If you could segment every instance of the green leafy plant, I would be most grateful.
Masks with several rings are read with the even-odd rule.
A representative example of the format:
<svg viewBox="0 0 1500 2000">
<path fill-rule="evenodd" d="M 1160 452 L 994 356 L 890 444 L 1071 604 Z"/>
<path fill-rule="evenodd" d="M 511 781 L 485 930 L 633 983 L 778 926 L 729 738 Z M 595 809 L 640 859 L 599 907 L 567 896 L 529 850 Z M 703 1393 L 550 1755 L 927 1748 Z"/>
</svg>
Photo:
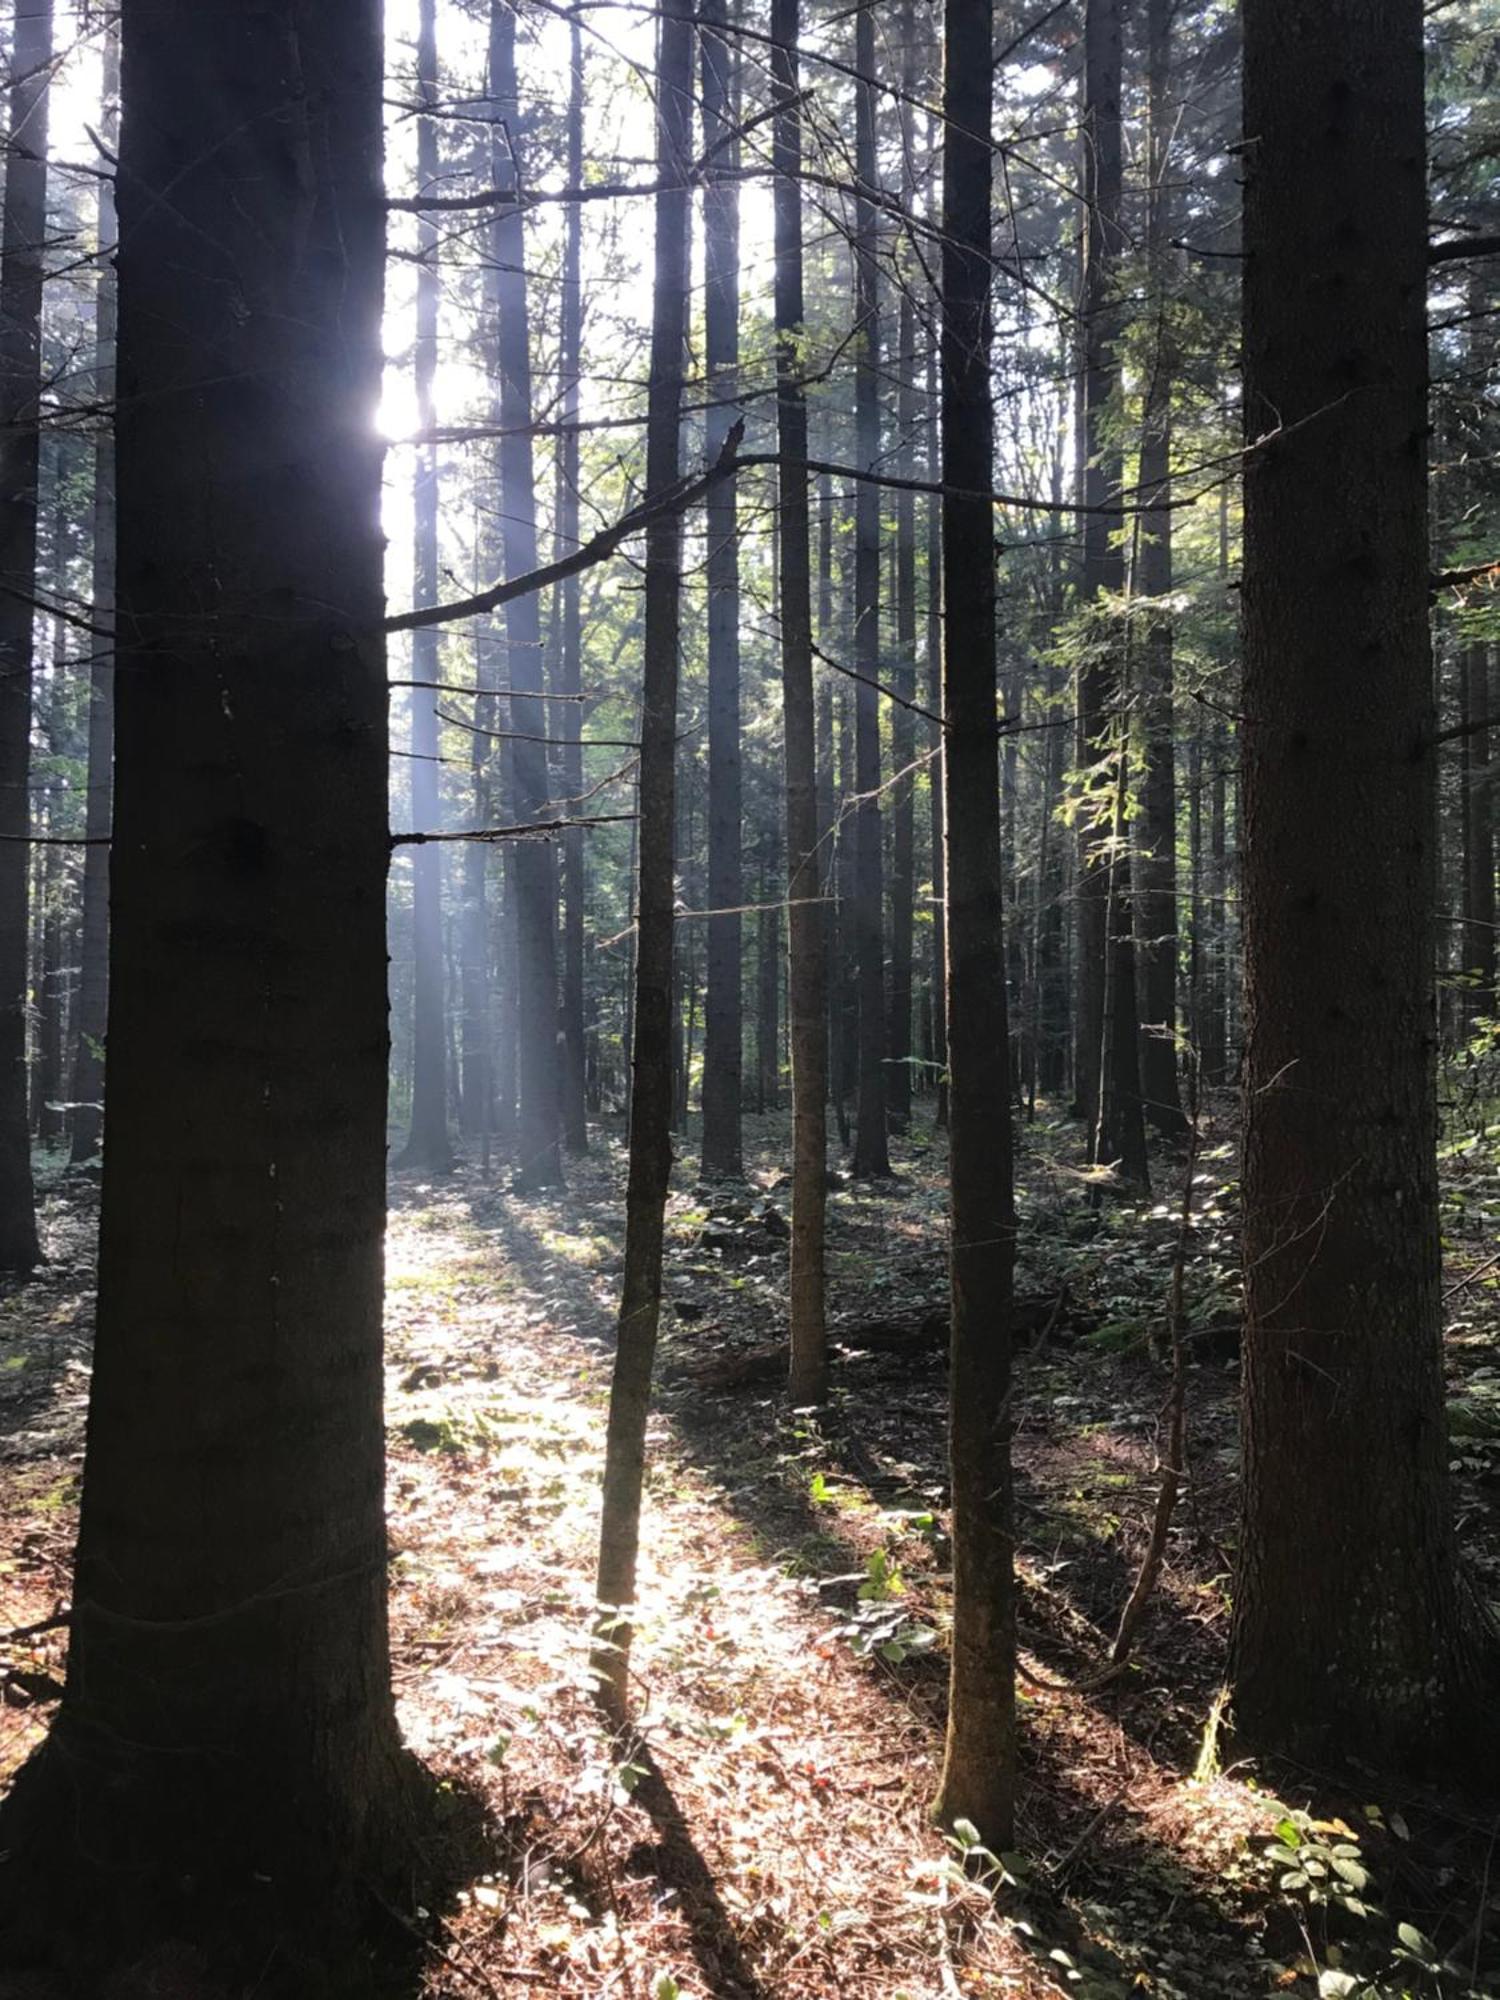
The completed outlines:
<svg viewBox="0 0 1500 2000">
<path fill-rule="evenodd" d="M 1312 1908 L 1334 1905 L 1362 1919 L 1374 1914 L 1364 1895 L 1372 1880 L 1357 1841 L 1346 1838 L 1331 1839 L 1304 1812 L 1283 1818 L 1275 1828 L 1276 1840 L 1265 1848 L 1265 1855 L 1278 1872 L 1278 1887 L 1282 1894 Z"/>
</svg>

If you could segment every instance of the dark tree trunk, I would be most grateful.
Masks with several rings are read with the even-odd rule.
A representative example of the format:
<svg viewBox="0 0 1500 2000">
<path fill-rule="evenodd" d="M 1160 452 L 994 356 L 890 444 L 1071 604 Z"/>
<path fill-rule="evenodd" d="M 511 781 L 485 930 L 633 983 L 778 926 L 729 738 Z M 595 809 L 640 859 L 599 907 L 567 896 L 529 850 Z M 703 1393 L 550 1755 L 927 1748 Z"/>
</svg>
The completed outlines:
<svg viewBox="0 0 1500 2000">
<path fill-rule="evenodd" d="M 983 496 L 992 482 L 990 257 L 992 16 L 989 4 L 948 0 L 945 11 L 942 314 L 943 577 L 948 917 L 948 1042 L 952 1079 L 950 1107 L 951 1265 L 951 1416 L 953 1623 L 947 1744 L 936 1812 L 945 1825 L 968 1819 L 992 1849 L 1007 1848 L 1013 1836 L 1015 1761 L 1013 1510 L 1010 1453 L 1010 1313 L 1014 1242 L 995 697 L 995 591 L 992 508 Z"/>
<path fill-rule="evenodd" d="M 421 1171 L 444 1172 L 452 1165 L 448 1118 L 447 1049 L 442 909 L 444 849 L 436 844 L 412 849 L 413 1032 L 410 1131 L 399 1164 Z M 418 444 L 414 494 L 414 604 L 420 608 L 437 602 L 439 487 L 437 445 L 430 440 L 434 424 L 440 278 L 438 231 L 430 216 L 418 222 L 418 265 L 413 359 L 418 425 L 424 441 Z M 411 688 L 410 787 L 412 825 L 421 832 L 442 827 L 437 683 L 442 669 L 438 630 L 432 625 L 412 632 L 412 679 L 422 685 Z M 417 47 L 418 103 L 435 108 L 439 92 L 435 0 L 420 0 Z M 417 181 L 423 191 L 435 189 L 439 170 L 436 120 L 429 114 L 417 119 Z"/>
<path fill-rule="evenodd" d="M 560 1000 L 562 1021 L 562 1134 L 565 1150 L 576 1156 L 588 1152 L 586 1073 L 588 1040 L 586 1027 L 584 953 L 586 882 L 584 832 L 574 829 L 562 839 L 562 968 Z M 579 432 L 582 355 L 581 206 L 573 202 L 565 210 L 559 366 L 563 431 L 558 454 L 557 552 L 561 554 L 576 546 L 579 538 Z M 573 698 L 581 692 L 582 646 L 580 579 L 575 575 L 560 585 L 558 608 L 560 626 L 558 692 Z M 570 85 L 567 146 L 567 184 L 583 185 L 584 54 L 580 22 L 570 22 Z M 581 799 L 584 790 L 581 736 L 582 706 L 575 698 L 560 703 L 560 727 L 567 740 L 562 755 L 563 790 L 569 801 Z"/>
<path fill-rule="evenodd" d="M 1466 791 L 1463 916 L 1464 1013 L 1468 1022 L 1496 1014 L 1495 848 L 1492 792 L 1491 729 L 1487 720 L 1493 715 L 1489 652 L 1483 645 L 1471 645 L 1464 650 L 1462 668 L 1469 735 L 1464 739 L 1468 754 L 1464 776 Z"/>
<path fill-rule="evenodd" d="M 682 523 L 675 511 L 654 518 L 646 537 L 633 1065 L 624 1270 L 607 1433 L 597 1583 L 601 1619 L 595 1660 L 601 1704 L 617 1720 L 625 1713 L 629 1680 L 630 1607 L 634 1604 L 647 1421 L 660 1305 L 664 1213 L 671 1163 L 671 1004 L 674 918 L 675 787 Z M 693 36 L 692 0 L 665 0 L 659 39 L 656 106 L 658 171 L 664 186 L 655 197 L 655 260 L 647 437 L 647 490 L 662 493 L 678 478 L 690 260 L 690 196 L 679 172 L 690 146 Z"/>
<path fill-rule="evenodd" d="M 849 1150 L 852 1138 L 850 1110 L 858 1089 L 858 995 L 856 971 L 857 939 L 856 889 L 858 854 L 856 807 L 854 697 L 847 682 L 836 691 L 839 813 L 834 856 L 837 896 L 836 921 L 837 937 L 831 989 L 833 1091 L 841 1143 Z"/>
<path fill-rule="evenodd" d="M 933 897 L 932 1013 L 933 1029 L 932 1059 L 936 1086 L 935 1125 L 939 1131 L 947 1128 L 949 1091 L 947 1067 L 946 933 L 946 862 L 944 848 L 944 750 L 942 729 L 932 727 L 930 776 Z M 942 715 L 942 507 L 936 496 L 929 500 L 927 538 L 928 590 L 926 640 L 928 671 L 927 704 L 934 715 Z M 929 343 L 927 395 L 932 417 L 928 429 L 929 479 L 940 478 L 939 402 L 935 344 Z"/>
<path fill-rule="evenodd" d="M 387 744 L 380 446 L 383 55 L 379 6 L 288 0 L 241 12 L 231 38 L 218 10 L 180 1 L 124 11 L 119 280 L 117 793 L 109 1031 L 112 1056 L 95 1357 L 66 1691 L 49 1739 L 5 1805 L 0 1913 L 8 1956 L 32 1925 L 70 1964 L 77 1991 L 116 1990 L 103 1972 L 165 1937 L 220 1947 L 235 1991 L 277 1971 L 267 1990 L 324 1990 L 295 1945 L 335 1959 L 370 1889 L 397 1900 L 413 1846 L 387 1663 L 381 1347 L 386 1065 Z"/>
<path fill-rule="evenodd" d="M 101 1146 L 107 989 L 109 867 L 107 841 L 111 825 L 113 741 L 113 649 L 103 634 L 113 623 L 115 546 L 114 444 L 112 424 L 98 431 L 93 452 L 91 623 L 101 629 L 88 637 L 90 655 L 85 822 L 86 847 L 83 868 L 80 963 L 71 1088 L 71 1160 L 78 1165 L 95 1158 Z M 98 271 L 95 328 L 94 385 L 99 402 L 112 405 L 114 398 L 116 319 L 115 247 L 117 239 L 112 181 L 106 177 L 97 184 Z M 119 125 L 119 31 L 114 23 L 106 31 L 102 53 L 100 137 L 109 154 L 117 153 Z"/>
<path fill-rule="evenodd" d="M 1209 800 L 1209 849 L 1207 914 L 1203 960 L 1203 1008 L 1202 1063 L 1204 1082 L 1218 1086 L 1228 1081 L 1227 994 L 1228 931 L 1226 898 L 1227 876 L 1227 811 L 1228 761 L 1231 753 L 1224 725 L 1215 719 L 1210 728 L 1206 746 L 1211 765 L 1206 778 Z"/>
<path fill-rule="evenodd" d="M 915 715 L 899 701 L 891 705 L 892 819 L 887 1103 L 890 1128 L 905 1133 L 910 1123 L 912 1088 L 912 1034 L 915 856 L 915 779 L 909 772 L 916 757 Z M 894 573 L 896 652 L 889 681 L 895 693 L 909 703 L 915 699 L 917 646 L 916 503 L 912 490 L 896 491 Z M 913 282 L 900 285 L 897 340 L 899 471 L 908 478 L 914 474 L 918 410 L 916 371 L 916 302 Z M 897 28 L 902 45 L 902 99 L 897 106 L 902 145 L 902 200 L 909 209 L 916 209 L 916 154 L 912 101 L 917 95 L 917 40 L 911 0 L 903 0 Z"/>
<path fill-rule="evenodd" d="M 707 501 L 708 821 L 708 898 L 715 915 L 708 920 L 702 1092 L 702 1171 L 705 1178 L 738 1178 L 743 1172 L 740 1124 L 742 1084 L 742 848 L 739 631 L 740 603 L 736 483 L 730 477 L 716 484 Z M 716 460 L 733 420 L 739 361 L 738 141 L 732 138 L 738 116 L 734 57 L 723 31 L 727 18 L 725 0 L 706 0 L 702 15 L 703 141 L 722 171 L 709 176 L 704 192 L 705 350 L 710 407 L 705 418 L 706 457 Z"/>
<path fill-rule="evenodd" d="M 559 1017 L 556 959 L 557 873 L 554 846 L 547 839 L 515 842 L 511 876 L 515 890 L 518 1081 L 516 1181 L 525 1190 L 561 1183 Z M 532 433 L 532 379 L 525 223 L 519 206 L 502 205 L 495 214 L 491 243 L 498 311 L 495 363 L 499 378 L 501 523 L 506 574 L 521 575 L 537 567 L 536 501 Z M 539 595 L 531 592 L 506 603 L 507 674 L 514 731 L 514 809 L 521 824 L 544 817 L 551 790 L 544 739 L 547 731 Z M 493 184 L 501 191 L 519 186 L 519 109 L 515 60 L 516 11 L 506 0 L 493 0 L 490 30 L 490 94 L 496 113 L 492 151 Z"/>
<path fill-rule="evenodd" d="M 1086 507 L 1099 509 L 1117 501 L 1122 483 L 1119 444 L 1110 437 L 1108 419 L 1119 376 L 1116 266 L 1121 245 L 1121 49 L 1120 0 L 1086 0 L 1082 161 L 1082 498 Z M 1088 799 L 1080 822 L 1077 934 L 1078 947 L 1075 1076 L 1077 1110 L 1092 1132 L 1097 1130 L 1105 1009 L 1109 869 L 1110 787 Z M 1124 579 L 1123 556 L 1109 515 L 1095 512 L 1082 516 L 1082 603 L 1094 621 L 1077 685 L 1079 763 L 1090 770 L 1107 755 L 1117 689 L 1113 646 L 1107 641 L 1105 600 L 1122 592 Z"/>
<path fill-rule="evenodd" d="M 780 1062 L 780 1006 L 781 992 L 780 845 L 773 826 L 762 836 L 757 937 L 757 1109 L 762 1113 L 776 1110 L 779 1104 Z"/>
<path fill-rule="evenodd" d="M 859 1177 L 889 1176 L 886 1073 L 887 1046 L 883 954 L 883 877 L 879 700 L 874 683 L 880 680 L 880 488 L 862 479 L 855 493 L 855 595 L 854 664 L 863 679 L 856 684 L 856 857 L 855 912 L 858 1006 L 858 1099 L 851 1170 Z M 856 13 L 856 277 L 856 460 L 861 469 L 875 470 L 880 453 L 878 276 L 874 193 L 878 185 L 875 119 L 875 58 L 874 0 L 860 0 Z"/>
<path fill-rule="evenodd" d="M 1141 1082 L 1146 1118 L 1160 1131 L 1172 1135 L 1184 1131 L 1177 1062 L 1177 919 L 1175 730 L 1173 708 L 1172 515 L 1164 512 L 1140 518 L 1136 595 L 1147 599 L 1140 629 L 1139 652 L 1144 733 L 1144 765 L 1136 911 L 1141 1023 Z M 1149 0 L 1147 61 L 1149 109 L 1147 252 L 1150 322 L 1139 481 L 1144 502 L 1164 504 L 1171 500 L 1172 394 L 1177 363 L 1172 321 L 1175 299 L 1170 186 L 1170 25 L 1173 0 Z"/>
<path fill-rule="evenodd" d="M 1117 682 L 1120 715 L 1115 724 L 1113 799 L 1106 867 L 1106 953 L 1099 1110 L 1091 1156 L 1096 1162 L 1116 1165 L 1120 1179 L 1140 1191 L 1150 1187 L 1139 1070 L 1139 1014 L 1137 1005 L 1131 857 L 1127 811 L 1129 762 L 1124 687 Z"/>
<path fill-rule="evenodd" d="M 836 821 L 834 676 L 825 670 L 817 687 L 817 772 L 819 863 L 819 893 L 822 899 L 825 1030 L 825 1086 L 830 1100 L 836 1098 L 835 1070 L 837 983 L 837 870 L 838 837 Z M 824 473 L 818 480 L 818 577 L 817 644 L 825 656 L 836 644 L 833 580 L 833 495 L 830 477 Z"/>
<path fill-rule="evenodd" d="M 1037 873 L 1037 905 L 1034 962 L 1036 1025 L 1035 1040 L 1035 1087 L 1049 1097 L 1059 1097 L 1066 1088 L 1068 1060 L 1069 998 L 1066 964 L 1066 894 L 1067 850 L 1064 833 L 1057 823 L 1057 808 L 1063 797 L 1066 738 L 1058 714 L 1064 671 L 1049 659 L 1044 669 L 1048 727 L 1044 733 L 1041 827 Z M 1054 541 L 1049 576 L 1049 601 L 1054 622 L 1061 620 L 1064 597 L 1063 551 Z M 1053 457 L 1052 494 L 1054 504 L 1061 504 L 1064 486 L 1064 434 L 1060 399 L 1056 444 Z"/>
<path fill-rule="evenodd" d="M 778 400 L 778 511 L 781 648 L 784 712 L 790 1028 L 793 1111 L 792 1210 L 790 1260 L 790 1392 L 796 1404 L 820 1403 L 827 1394 L 824 1249 L 826 1199 L 827 1041 L 824 914 L 819 898 L 819 824 L 816 773 L 806 396 L 803 381 L 804 306 L 801 195 L 801 107 L 798 92 L 798 0 L 773 0 L 773 79 L 777 108 L 774 133 L 775 289 Z"/>
<path fill-rule="evenodd" d="M 40 400 L 40 345 L 47 178 L 47 122 L 52 33 L 52 0 L 16 0 L 8 108 L 8 146 L 0 253 L 0 585 L 0 761 L 0 1270 L 26 1272 L 40 1260 L 31 1166 L 26 1056 L 26 1028 L 29 880 L 29 793 Z"/>
<path fill-rule="evenodd" d="M 479 1141 L 484 1170 L 490 1169 L 493 1126 L 492 1008 L 491 1004 L 488 889 L 490 851 L 484 842 L 468 843 L 462 857 L 462 898 L 460 946 L 461 1036 L 461 1125 L 465 1137 Z M 470 738 L 470 771 L 474 825 L 489 825 L 493 799 L 492 768 L 493 739 L 484 733 L 495 727 L 493 634 L 486 620 L 475 634 L 475 668 L 474 733 Z"/>
<path fill-rule="evenodd" d="M 516 898 L 513 865 L 516 843 L 503 843 L 498 904 L 494 918 L 494 948 L 491 963 L 494 972 L 496 1028 L 494 1068 L 495 1133 L 500 1151 L 513 1160 L 516 1154 L 518 1085 Z M 506 740 L 500 744 L 500 794 L 507 817 L 514 814 L 513 742 Z M 507 698 L 498 708 L 502 727 L 510 727 L 510 706 Z"/>
<path fill-rule="evenodd" d="M 1315 1761 L 1346 1754 L 1382 1768 L 1461 1756 L 1471 1776 L 1495 1776 L 1494 1655 L 1459 1567 L 1448 1486 L 1435 1147 L 1433 693 L 1427 616 L 1426 253 L 1421 0 L 1245 0 L 1245 334 L 1246 432 L 1286 434 L 1247 460 L 1243 582 L 1246 832 L 1244 883 L 1249 1025 L 1245 1074 L 1243 1498 L 1232 1649 L 1236 1720 L 1249 1741 Z"/>
</svg>

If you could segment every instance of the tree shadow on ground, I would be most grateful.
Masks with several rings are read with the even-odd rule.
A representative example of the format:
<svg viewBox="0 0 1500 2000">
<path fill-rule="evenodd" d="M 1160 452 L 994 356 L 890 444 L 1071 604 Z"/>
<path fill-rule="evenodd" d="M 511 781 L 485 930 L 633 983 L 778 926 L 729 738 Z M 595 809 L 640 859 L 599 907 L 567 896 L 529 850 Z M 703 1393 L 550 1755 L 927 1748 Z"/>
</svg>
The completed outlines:
<svg viewBox="0 0 1500 2000">
<path fill-rule="evenodd" d="M 648 1814 L 658 1837 L 654 1843 L 640 1842 L 626 1858 L 629 1873 L 655 1878 L 666 1890 L 673 1891 L 688 1925 L 691 1948 L 708 1991 L 720 2000 L 770 2000 L 770 1993 L 755 1973 L 720 1894 L 716 1877 L 696 1843 L 692 1828 L 649 1747 L 637 1746 L 631 1756 L 639 1777 L 631 1799 Z"/>
</svg>

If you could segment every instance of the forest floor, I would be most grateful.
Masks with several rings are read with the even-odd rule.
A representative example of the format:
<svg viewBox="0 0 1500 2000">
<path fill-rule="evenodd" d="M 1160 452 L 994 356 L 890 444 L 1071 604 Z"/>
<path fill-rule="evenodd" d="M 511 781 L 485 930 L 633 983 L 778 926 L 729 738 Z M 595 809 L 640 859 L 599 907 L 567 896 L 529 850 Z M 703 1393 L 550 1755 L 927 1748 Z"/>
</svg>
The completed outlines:
<svg viewBox="0 0 1500 2000">
<path fill-rule="evenodd" d="M 463 1816 L 477 1797 L 495 1831 L 490 1865 L 440 1915 L 420 1991 L 431 1996 L 533 1992 L 630 2000 L 955 2000 L 955 1996 L 1447 1995 L 1500 1992 L 1500 1819 L 1489 1805 L 1421 1787 L 1225 1761 L 1219 1731 L 1235 1497 L 1235 1167 L 1228 1133 L 1209 1125 L 1198 1165 L 1187 1271 L 1190 1480 L 1131 1669 L 1094 1685 L 1147 1538 L 1168 1369 L 1160 1348 L 1185 1167 L 1164 1148 L 1151 1204 L 1094 1195 L 1071 1128 L 1043 1120 L 1022 1129 L 1019 1293 L 1036 1302 L 1017 1406 L 1024 1768 L 1016 1851 L 987 1881 L 964 1869 L 927 1819 L 942 1746 L 945 1665 L 943 1153 L 924 1105 L 891 1183 L 837 1186 L 830 1200 L 830 1290 L 839 1359 L 826 1412 L 796 1411 L 757 1355 L 785 1328 L 784 1122 L 749 1120 L 749 1180 L 707 1196 L 681 1163 L 670 1208 L 667 1299 L 648 1477 L 635 1673 L 640 1737 L 612 1743 L 590 1700 L 587 1651 L 598 1488 L 623 1225 L 623 1153 L 613 1140 L 572 1169 L 566 1195 L 522 1198 L 469 1166 L 436 1183 L 396 1179 L 387 1259 L 393 1648 L 404 1729 Z M 27 1626 L 65 1604 L 88 1375 L 94 1189 L 57 1172 L 47 1185 L 45 1270 L 0 1303 L 0 1625 Z M 1500 1162 L 1492 1145 L 1448 1158 L 1444 1196 L 1455 1465 L 1465 1546 L 1491 1598 L 1500 1598 L 1500 1275 Z M 53 1631 L 0 1652 L 0 1784 L 43 1732 L 62 1668 L 63 1635 Z"/>
</svg>

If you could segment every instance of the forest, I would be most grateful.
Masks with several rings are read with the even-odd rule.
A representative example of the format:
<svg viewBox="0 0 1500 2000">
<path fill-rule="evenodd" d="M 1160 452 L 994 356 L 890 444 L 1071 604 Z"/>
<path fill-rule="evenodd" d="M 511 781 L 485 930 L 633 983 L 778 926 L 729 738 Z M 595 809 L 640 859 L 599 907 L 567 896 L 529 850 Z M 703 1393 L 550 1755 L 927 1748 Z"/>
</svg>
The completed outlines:
<svg viewBox="0 0 1500 2000">
<path fill-rule="evenodd" d="M 1477 2000 L 1500 1993 L 1500 1178 L 1500 0 L 0 0 L 0 2000 L 1060 2000 Z"/>
</svg>

